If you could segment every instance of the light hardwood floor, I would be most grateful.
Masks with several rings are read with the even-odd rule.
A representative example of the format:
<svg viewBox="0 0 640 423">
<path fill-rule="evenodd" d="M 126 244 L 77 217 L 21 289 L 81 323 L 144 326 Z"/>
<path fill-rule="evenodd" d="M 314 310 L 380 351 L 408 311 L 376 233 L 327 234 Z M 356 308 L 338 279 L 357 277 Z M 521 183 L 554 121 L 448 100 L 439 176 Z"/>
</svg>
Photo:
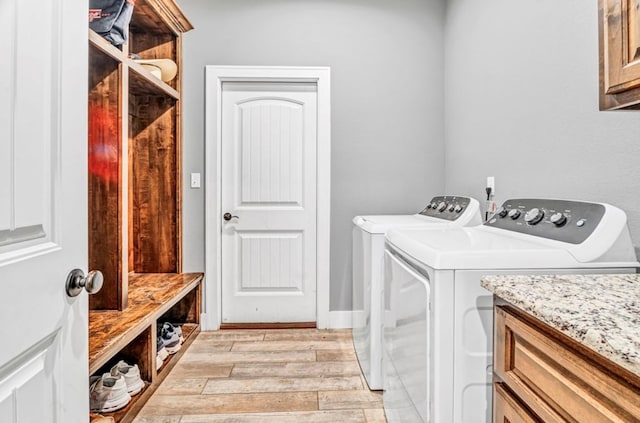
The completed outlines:
<svg viewBox="0 0 640 423">
<path fill-rule="evenodd" d="M 332 423 L 386 423 L 380 392 L 368 391 L 355 356 L 350 330 L 283 329 L 279 330 L 229 330 L 200 333 L 191 346 L 141 411 L 134 423 Z"/>
</svg>

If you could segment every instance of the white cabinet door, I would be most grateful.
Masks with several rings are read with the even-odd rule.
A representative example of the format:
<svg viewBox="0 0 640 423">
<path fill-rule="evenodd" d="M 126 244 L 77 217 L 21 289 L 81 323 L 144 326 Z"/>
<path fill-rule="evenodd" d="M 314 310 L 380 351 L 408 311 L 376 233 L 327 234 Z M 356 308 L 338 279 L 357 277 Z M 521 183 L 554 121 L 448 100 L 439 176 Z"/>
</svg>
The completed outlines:
<svg viewBox="0 0 640 423">
<path fill-rule="evenodd" d="M 234 216 L 222 223 L 222 323 L 316 322 L 316 231 L 317 83 L 247 82 L 224 82 L 222 89 L 222 185 L 221 202 L 222 212 Z"/>
<path fill-rule="evenodd" d="M 70 299 L 65 292 L 65 277 L 74 268 L 87 269 L 87 178 L 86 173 L 87 139 L 87 2 L 55 0 L 0 0 L 0 173 L 0 332 L 2 343 L 0 350 L 0 421 L 11 423 L 42 422 L 74 423 L 88 421 L 88 318 L 87 293 Z"/>
</svg>

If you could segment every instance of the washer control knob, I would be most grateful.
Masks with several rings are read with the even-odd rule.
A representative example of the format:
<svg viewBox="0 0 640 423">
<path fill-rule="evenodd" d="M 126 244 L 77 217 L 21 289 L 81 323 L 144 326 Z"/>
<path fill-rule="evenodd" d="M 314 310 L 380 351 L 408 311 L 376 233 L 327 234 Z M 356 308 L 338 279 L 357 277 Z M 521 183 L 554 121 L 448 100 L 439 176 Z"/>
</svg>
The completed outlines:
<svg viewBox="0 0 640 423">
<path fill-rule="evenodd" d="M 450 206 L 449 204 L 448 210 L 449 212 L 453 212 L 455 209 L 455 207 L 452 203 Z"/>
<path fill-rule="evenodd" d="M 462 206 L 460 205 L 456 205 L 454 209 L 454 212 L 459 213 L 463 210 Z"/>
<path fill-rule="evenodd" d="M 439 212 L 443 212 L 447 207 L 447 203 L 443 201 L 438 204 L 437 209 Z"/>
<path fill-rule="evenodd" d="M 521 211 L 518 209 L 511 209 L 508 213 L 508 215 L 511 219 L 515 220 L 519 218 L 521 214 Z"/>
<path fill-rule="evenodd" d="M 431 209 L 435 209 L 433 210 L 437 209 L 438 205 L 438 203 L 434 201 L 434 203 L 433 201 L 430 205 Z"/>
<path fill-rule="evenodd" d="M 550 220 L 556 227 L 560 227 L 564 225 L 567 221 L 567 216 L 563 213 L 559 212 L 552 215 L 551 214 Z"/>
<path fill-rule="evenodd" d="M 537 224 L 543 219 L 544 215 L 544 211 L 538 208 L 532 208 L 525 214 L 524 221 L 530 225 L 535 225 Z"/>
<path fill-rule="evenodd" d="M 506 217 L 509 211 L 503 207 L 501 207 L 497 212 L 496 214 L 500 217 L 502 218 Z"/>
<path fill-rule="evenodd" d="M 581 227 L 583 227 L 585 225 L 586 221 L 586 219 L 581 219 L 576 222 L 576 226 Z"/>
</svg>

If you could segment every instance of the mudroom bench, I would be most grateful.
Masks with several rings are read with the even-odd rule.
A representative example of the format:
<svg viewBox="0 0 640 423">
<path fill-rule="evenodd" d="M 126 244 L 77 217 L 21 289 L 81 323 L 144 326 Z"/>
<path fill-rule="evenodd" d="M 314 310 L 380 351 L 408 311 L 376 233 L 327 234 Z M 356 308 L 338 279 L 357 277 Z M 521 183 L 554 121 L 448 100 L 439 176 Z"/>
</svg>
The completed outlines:
<svg viewBox="0 0 640 423">
<path fill-rule="evenodd" d="M 120 360 L 124 360 L 128 363 L 138 365 L 145 387 L 142 392 L 132 397 L 131 402 L 124 408 L 108 415 L 113 416 L 116 422 L 130 422 L 173 367 L 200 331 L 200 314 L 202 273 L 185 273 L 181 274 L 132 274 L 129 279 L 128 306 L 124 311 L 104 310 L 93 310 L 89 312 L 89 374 L 99 376 Z M 162 366 L 157 369 L 156 355 L 157 327 L 164 322 L 169 322 L 180 326 L 185 340 L 180 351 L 163 361 Z"/>
</svg>

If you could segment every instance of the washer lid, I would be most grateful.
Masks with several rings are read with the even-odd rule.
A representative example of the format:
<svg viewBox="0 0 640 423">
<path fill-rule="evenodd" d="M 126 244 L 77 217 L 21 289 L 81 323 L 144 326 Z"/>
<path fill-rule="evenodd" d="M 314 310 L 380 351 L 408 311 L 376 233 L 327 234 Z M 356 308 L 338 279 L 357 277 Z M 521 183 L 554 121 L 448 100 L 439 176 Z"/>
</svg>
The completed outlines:
<svg viewBox="0 0 640 423">
<path fill-rule="evenodd" d="M 393 228 L 405 228 L 429 226 L 434 227 L 444 226 L 453 223 L 448 220 L 416 214 L 417 215 L 383 215 L 357 216 L 353 219 L 353 223 L 368 233 L 377 234 L 384 234 L 389 230 Z"/>
<path fill-rule="evenodd" d="M 598 267 L 635 267 L 638 263 L 634 261 L 626 262 L 604 263 L 600 261 L 582 262 L 576 259 L 570 250 L 573 245 L 557 241 L 480 226 L 443 229 L 406 229 L 392 230 L 386 234 L 386 241 L 395 249 L 434 269 L 538 269 Z"/>
<path fill-rule="evenodd" d="M 444 227 L 477 226 L 482 224 L 478 200 L 469 197 L 453 196 L 435 196 L 421 212 L 413 215 L 375 215 L 357 216 L 353 218 L 353 223 L 365 231 L 372 234 L 384 234 L 393 228 Z"/>
</svg>

